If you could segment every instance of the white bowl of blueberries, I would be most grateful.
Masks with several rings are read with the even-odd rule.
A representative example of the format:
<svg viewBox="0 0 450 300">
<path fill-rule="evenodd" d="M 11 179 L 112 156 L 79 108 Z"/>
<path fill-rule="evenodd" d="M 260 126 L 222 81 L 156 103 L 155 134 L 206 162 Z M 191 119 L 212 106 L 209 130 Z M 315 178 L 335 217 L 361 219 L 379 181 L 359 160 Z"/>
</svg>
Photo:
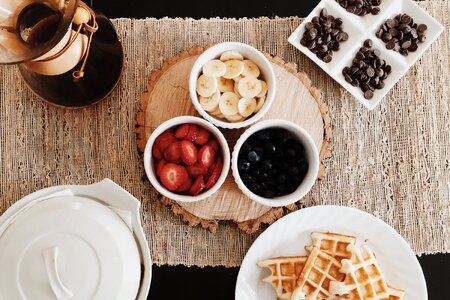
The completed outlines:
<svg viewBox="0 0 450 300">
<path fill-rule="evenodd" d="M 317 179 L 320 162 L 318 150 L 312 138 L 303 128 L 292 122 L 283 120 L 268 120 L 257 123 L 245 131 L 238 140 L 234 148 L 232 156 L 232 171 L 236 182 L 241 191 L 252 200 L 260 204 L 273 207 L 282 207 L 297 202 L 309 192 Z"/>
</svg>

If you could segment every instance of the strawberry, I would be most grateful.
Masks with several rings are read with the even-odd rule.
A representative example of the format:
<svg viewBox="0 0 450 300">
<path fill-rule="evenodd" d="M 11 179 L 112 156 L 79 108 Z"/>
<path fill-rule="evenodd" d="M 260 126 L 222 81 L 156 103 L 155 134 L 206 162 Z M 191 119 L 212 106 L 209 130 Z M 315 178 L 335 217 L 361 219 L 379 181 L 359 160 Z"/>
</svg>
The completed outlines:
<svg viewBox="0 0 450 300">
<path fill-rule="evenodd" d="M 213 138 L 209 140 L 206 144 L 212 147 L 215 152 L 217 152 L 219 148 L 218 142 L 214 139 Z"/>
<path fill-rule="evenodd" d="M 203 145 L 207 143 L 209 139 L 210 134 L 209 131 L 203 128 L 199 129 L 196 139 L 194 141 L 195 144 L 199 145 Z"/>
<path fill-rule="evenodd" d="M 181 193 L 187 192 L 191 187 L 193 183 L 193 181 L 192 179 L 188 177 L 186 181 L 176 189 L 176 192 Z"/>
<path fill-rule="evenodd" d="M 181 155 L 180 146 L 180 142 L 175 142 L 170 145 L 167 148 L 164 152 L 164 157 L 167 161 L 171 162 L 175 162 L 177 163 L 181 162 Z"/>
<path fill-rule="evenodd" d="M 180 187 L 182 185 L 187 181 L 189 176 L 188 175 L 187 170 L 182 166 L 178 165 L 174 163 L 168 163 L 162 167 L 160 174 L 160 179 L 162 183 L 168 190 L 173 191 Z"/>
<path fill-rule="evenodd" d="M 162 134 L 155 140 L 155 145 L 157 146 L 161 153 L 162 153 L 173 143 L 177 141 L 176 137 L 170 132 L 166 132 Z"/>
<path fill-rule="evenodd" d="M 190 177 L 194 179 L 202 175 L 206 175 L 208 171 L 208 168 L 198 163 L 197 164 L 190 166 L 187 167 L 187 170 Z"/>
<path fill-rule="evenodd" d="M 214 149 L 210 146 L 208 145 L 204 145 L 200 150 L 198 154 L 198 161 L 204 166 L 208 168 L 213 164 L 215 157 L 215 153 Z"/>
<path fill-rule="evenodd" d="M 185 140 L 180 142 L 180 148 L 182 161 L 187 165 L 190 166 L 196 163 L 197 161 L 198 152 L 196 147 L 192 142 Z"/>
<path fill-rule="evenodd" d="M 220 157 L 216 160 L 218 161 L 213 165 L 211 174 L 208 179 L 205 188 L 208 189 L 209 189 L 214 186 L 220 176 L 222 171 L 223 165 L 222 159 Z"/>
<path fill-rule="evenodd" d="M 199 194 L 205 187 L 204 179 L 203 176 L 199 176 L 195 181 L 191 187 L 189 193 L 193 196 L 195 196 Z"/>
<path fill-rule="evenodd" d="M 165 164 L 168 164 L 166 163 L 168 162 L 163 159 L 162 159 L 157 163 L 156 167 L 157 165 L 156 170 L 157 176 L 159 177 L 161 173 L 161 171 Z"/>
<path fill-rule="evenodd" d="M 196 140 L 198 133 L 199 129 L 197 125 L 191 124 L 189 130 L 188 134 L 186 135 L 186 139 L 189 140 L 193 142 Z"/>
<path fill-rule="evenodd" d="M 163 155 L 159 149 L 160 148 L 156 145 L 158 144 L 154 144 L 152 148 L 152 153 L 153 157 L 155 157 L 157 159 L 162 159 Z"/>
<path fill-rule="evenodd" d="M 186 138 L 187 134 L 189 133 L 190 125 L 188 124 L 184 124 L 179 127 L 178 128 L 175 132 L 175 137 L 179 139 L 183 139 Z"/>
</svg>

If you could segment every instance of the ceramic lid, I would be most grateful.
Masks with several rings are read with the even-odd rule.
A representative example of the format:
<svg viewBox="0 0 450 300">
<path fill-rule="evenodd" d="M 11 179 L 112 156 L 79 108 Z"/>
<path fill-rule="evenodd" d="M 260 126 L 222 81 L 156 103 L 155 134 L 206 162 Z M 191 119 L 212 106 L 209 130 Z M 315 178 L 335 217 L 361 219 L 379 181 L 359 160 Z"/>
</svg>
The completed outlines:
<svg viewBox="0 0 450 300">
<path fill-rule="evenodd" d="M 121 214 L 91 198 L 76 196 L 59 196 L 31 202 L 0 226 L 0 299 L 71 299 L 75 300 L 98 299 L 135 299 L 138 292 L 141 275 L 141 267 L 140 254 L 129 223 Z"/>
</svg>

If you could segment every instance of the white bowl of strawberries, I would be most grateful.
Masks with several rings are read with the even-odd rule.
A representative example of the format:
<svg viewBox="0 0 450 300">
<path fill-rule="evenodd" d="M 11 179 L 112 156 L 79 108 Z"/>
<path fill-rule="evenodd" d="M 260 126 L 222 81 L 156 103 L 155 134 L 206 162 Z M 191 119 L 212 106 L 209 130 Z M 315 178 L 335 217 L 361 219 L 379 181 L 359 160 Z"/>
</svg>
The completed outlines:
<svg viewBox="0 0 450 300">
<path fill-rule="evenodd" d="M 213 194 L 221 187 L 227 176 L 230 164 L 230 154 L 227 142 L 222 133 L 212 124 L 198 117 L 182 116 L 168 120 L 157 127 L 148 139 L 144 153 L 144 165 L 147 176 L 155 189 L 163 195 L 173 200 L 183 202 L 193 202 L 205 199 Z"/>
</svg>

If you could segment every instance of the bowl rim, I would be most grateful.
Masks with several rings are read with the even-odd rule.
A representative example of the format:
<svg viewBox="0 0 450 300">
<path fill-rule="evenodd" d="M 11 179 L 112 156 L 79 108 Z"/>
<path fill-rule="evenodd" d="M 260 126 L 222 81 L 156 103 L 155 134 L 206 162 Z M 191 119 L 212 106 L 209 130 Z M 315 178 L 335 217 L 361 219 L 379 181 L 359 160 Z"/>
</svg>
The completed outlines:
<svg viewBox="0 0 450 300">
<path fill-rule="evenodd" d="M 165 197 L 180 202 L 187 202 L 189 203 L 203 200 L 211 196 L 219 190 L 228 175 L 231 160 L 229 147 L 227 141 L 220 130 L 212 124 L 201 118 L 193 116 L 179 116 L 167 120 L 160 124 L 152 133 L 148 138 L 144 152 L 144 167 L 147 177 L 154 188 Z M 152 148 L 156 138 L 168 129 L 181 124 L 193 124 L 201 126 L 210 131 L 216 138 L 222 150 L 223 168 L 220 176 L 215 185 L 208 190 L 196 196 L 183 195 L 170 191 L 163 186 L 159 181 L 152 166 L 153 162 Z"/>
<path fill-rule="evenodd" d="M 189 92 L 192 104 L 200 115 L 211 123 L 219 127 L 227 129 L 237 129 L 247 127 L 255 123 L 263 117 L 270 109 L 275 98 L 276 88 L 276 78 L 273 66 L 263 53 L 257 49 L 247 44 L 238 42 L 225 42 L 216 44 L 209 48 L 199 55 L 191 69 L 189 77 Z M 255 55 L 257 57 L 264 63 L 268 71 L 266 82 L 268 86 L 268 90 L 264 104 L 258 112 L 253 116 L 243 121 L 234 123 L 230 122 L 222 121 L 213 117 L 201 107 L 196 90 L 196 83 L 198 78 L 196 70 L 200 71 L 204 63 L 200 62 L 205 57 L 210 56 L 215 57 L 228 50 L 235 50 L 238 48 L 244 48 Z"/>
<path fill-rule="evenodd" d="M 248 128 L 240 137 L 233 148 L 231 166 L 233 176 L 238 187 L 242 192 L 245 195 L 254 201 L 265 206 L 276 207 L 281 207 L 292 204 L 298 201 L 310 192 L 317 179 L 320 165 L 320 159 L 318 150 L 311 136 L 304 128 L 293 122 L 280 119 L 272 119 L 268 120 L 262 121 Z M 251 191 L 246 187 L 241 178 L 238 168 L 238 158 L 239 152 L 244 142 L 253 134 L 263 129 L 274 127 L 279 127 L 284 128 L 291 132 L 295 131 L 296 135 L 300 135 L 305 148 L 312 152 L 313 161 L 309 161 L 309 169 L 307 175 L 298 187 L 295 192 L 284 196 L 271 199 L 257 195 Z"/>
</svg>

